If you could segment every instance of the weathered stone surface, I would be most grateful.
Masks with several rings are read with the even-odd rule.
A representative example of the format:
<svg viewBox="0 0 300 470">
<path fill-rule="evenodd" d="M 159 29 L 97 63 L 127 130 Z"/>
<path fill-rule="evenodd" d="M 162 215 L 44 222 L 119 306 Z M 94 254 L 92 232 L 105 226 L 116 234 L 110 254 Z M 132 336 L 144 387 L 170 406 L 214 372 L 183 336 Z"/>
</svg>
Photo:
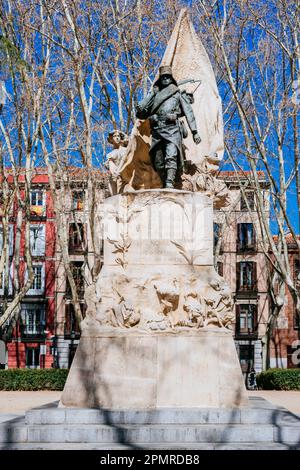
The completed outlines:
<svg viewBox="0 0 300 470">
<path fill-rule="evenodd" d="M 272 404 L 264 400 L 251 397 L 247 407 L 229 408 L 185 408 L 131 409 L 115 410 L 45 407 L 29 410 L 26 414 L 26 418 L 19 418 L 0 424 L 0 449 L 106 449 L 211 449 L 274 449 L 299 449 L 300 435 L 300 417 L 283 408 Z"/>
<path fill-rule="evenodd" d="M 170 265 L 184 265 L 191 264 L 199 266 L 213 265 L 213 229 L 212 225 L 213 215 L 212 201 L 203 193 L 194 194 L 188 191 L 160 189 L 156 190 L 144 190 L 127 193 L 106 199 L 103 206 L 104 260 L 105 266 L 118 266 L 139 265 L 146 266 L 157 265 L 161 266 Z M 120 248 L 116 253 L 117 243 Z M 182 246 L 181 251 L 178 245 Z"/>
<path fill-rule="evenodd" d="M 166 407 L 203 407 L 229 407 L 247 404 L 247 398 L 231 333 L 220 329 L 206 329 L 194 335 L 192 331 L 180 334 L 160 333 L 150 335 L 126 334 L 116 337 L 110 334 L 91 337 L 85 336 L 81 339 L 61 400 L 61 405 L 69 407 L 99 407 L 109 409 L 133 409 L 137 408 L 152 409 Z M 93 362 L 94 366 L 89 373 L 91 380 L 86 382 L 86 349 L 93 349 L 98 360 Z"/>
<path fill-rule="evenodd" d="M 213 268 L 213 211 L 211 199 L 204 194 L 175 190 L 143 190 L 121 194 L 107 199 L 102 207 L 103 215 L 102 232 L 104 240 L 104 265 L 96 282 L 94 294 L 90 285 L 87 294 L 88 314 L 86 320 L 82 323 L 83 335 L 92 335 L 110 329 L 117 335 L 123 328 L 130 332 L 177 331 L 196 329 L 208 326 L 230 328 L 234 319 L 233 304 L 229 288 Z"/>
<path fill-rule="evenodd" d="M 244 384 L 230 328 L 234 319 L 233 304 L 230 291 L 223 280 L 215 271 L 213 265 L 213 216 L 212 201 L 204 194 L 173 190 L 142 190 L 114 196 L 106 200 L 103 208 L 105 215 L 103 223 L 104 243 L 104 265 L 97 279 L 94 294 L 89 287 L 87 300 L 88 308 L 87 315 L 82 324 L 82 335 L 61 400 L 62 405 L 68 407 L 131 409 L 139 408 L 152 409 L 166 407 L 183 408 L 200 407 L 232 407 L 247 404 Z"/>
</svg>

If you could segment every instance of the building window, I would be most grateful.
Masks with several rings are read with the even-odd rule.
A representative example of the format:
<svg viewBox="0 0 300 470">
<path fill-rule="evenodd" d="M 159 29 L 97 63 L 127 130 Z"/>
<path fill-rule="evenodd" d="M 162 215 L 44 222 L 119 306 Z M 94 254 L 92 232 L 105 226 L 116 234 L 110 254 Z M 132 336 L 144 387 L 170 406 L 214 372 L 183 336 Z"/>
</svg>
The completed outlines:
<svg viewBox="0 0 300 470">
<path fill-rule="evenodd" d="M 44 294 L 45 284 L 45 268 L 44 264 L 36 264 L 32 266 L 33 270 L 33 275 L 34 275 L 32 283 L 30 288 L 27 292 L 27 295 L 40 295 Z M 25 282 L 27 281 L 28 277 L 28 273 L 26 270 L 26 275 Z"/>
<path fill-rule="evenodd" d="M 40 291 L 42 288 L 42 266 L 35 266 L 33 267 L 34 277 L 32 285 L 32 289 Z"/>
<path fill-rule="evenodd" d="M 245 194 L 246 198 L 241 192 L 241 199 L 240 210 L 242 211 L 246 211 L 250 210 L 253 211 L 255 207 L 254 200 L 254 191 L 246 191 Z M 248 202 L 248 207 L 247 205 Z M 248 208 L 249 206 L 249 210 Z"/>
<path fill-rule="evenodd" d="M 13 265 L 11 264 L 10 263 L 9 268 L 5 262 L 4 264 L 4 268 L 2 272 L 1 274 L 0 272 L 0 295 L 7 295 L 11 296 L 13 292 L 13 284 L 12 280 L 13 272 Z M 7 268 L 8 270 L 8 283 L 6 293 L 5 290 L 5 280 L 7 272 Z"/>
<path fill-rule="evenodd" d="M 34 348 L 28 347 L 30 348 L 26 348 L 26 368 L 39 369 L 40 367 L 40 355 L 39 348 L 34 347 Z"/>
<path fill-rule="evenodd" d="M 239 223 L 241 224 L 237 224 L 237 251 L 239 252 L 250 251 L 254 251 L 255 249 L 256 242 L 255 241 L 255 231 L 252 223 Z"/>
<path fill-rule="evenodd" d="M 83 266 L 83 262 L 79 261 L 77 262 L 72 262 L 71 261 L 70 266 L 75 284 L 77 293 L 79 299 L 83 299 L 84 295 L 84 287 L 85 287 L 84 283 Z M 67 278 L 66 291 L 66 295 L 69 299 L 71 296 L 71 288 L 68 280 Z"/>
<path fill-rule="evenodd" d="M 251 368 L 254 367 L 254 345 L 248 344 L 250 345 L 239 345 L 239 356 L 242 372 L 250 372 Z"/>
<path fill-rule="evenodd" d="M 9 225 L 8 228 L 8 248 L 9 256 L 13 256 L 14 246 L 14 229 L 13 225 Z M 3 249 L 3 226 L 1 226 L 0 229 L 0 256 Z"/>
<path fill-rule="evenodd" d="M 72 303 L 65 305 L 65 316 L 64 333 L 65 337 L 69 338 L 79 338 L 80 336 L 80 328 L 75 315 L 74 307 Z M 83 319 L 85 317 L 86 305 L 84 304 L 80 304 L 81 311 Z"/>
<path fill-rule="evenodd" d="M 237 291 L 256 291 L 257 289 L 256 262 L 241 262 L 237 264 Z"/>
<path fill-rule="evenodd" d="M 80 211 L 84 209 L 84 191 L 77 190 L 73 190 L 75 191 L 72 191 L 72 209 L 78 211 Z"/>
<path fill-rule="evenodd" d="M 84 224 L 80 223 L 73 223 L 69 224 L 69 251 L 72 252 L 80 252 L 84 251 L 85 247 L 85 229 Z"/>
<path fill-rule="evenodd" d="M 25 335 L 44 335 L 46 325 L 45 318 L 45 309 L 44 305 L 28 304 L 23 304 L 21 309 L 22 329 L 22 333 Z"/>
<path fill-rule="evenodd" d="M 220 252 L 222 249 L 222 225 L 218 223 L 214 223 L 213 227 L 214 233 L 214 252 L 218 250 Z"/>
<path fill-rule="evenodd" d="M 30 247 L 32 256 L 44 256 L 45 254 L 45 232 L 46 226 L 44 225 L 40 225 L 36 224 L 30 226 Z"/>
<path fill-rule="evenodd" d="M 221 276 L 223 277 L 224 267 L 224 263 L 222 262 L 217 262 L 216 269 L 217 273 Z"/>
<path fill-rule="evenodd" d="M 44 216 L 45 214 L 46 203 L 45 196 L 46 196 L 44 191 L 42 190 L 32 190 L 30 193 L 30 205 L 31 215 L 38 216 Z"/>
<path fill-rule="evenodd" d="M 236 307 L 236 335 L 254 335 L 257 331 L 257 305 L 249 304 L 237 304 Z"/>
</svg>

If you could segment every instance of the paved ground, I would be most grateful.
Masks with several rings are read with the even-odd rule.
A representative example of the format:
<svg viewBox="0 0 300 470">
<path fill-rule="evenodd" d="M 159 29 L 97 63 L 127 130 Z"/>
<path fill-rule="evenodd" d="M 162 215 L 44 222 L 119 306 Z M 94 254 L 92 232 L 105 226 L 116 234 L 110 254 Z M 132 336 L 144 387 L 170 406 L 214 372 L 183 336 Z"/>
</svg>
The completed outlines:
<svg viewBox="0 0 300 470">
<path fill-rule="evenodd" d="M 4 416 L 11 415 L 11 417 L 24 414 L 26 410 L 60 400 L 61 392 L 38 391 L 36 392 L 20 392 L 0 391 L 0 422 L 4 420 Z M 279 406 L 282 406 L 295 413 L 300 415 L 300 391 L 292 391 L 288 392 L 280 391 L 249 391 L 249 396 L 260 396 Z"/>
<path fill-rule="evenodd" d="M 281 406 L 286 408 L 292 412 L 300 415 L 300 391 L 248 391 L 249 396 L 259 396 L 264 398 L 277 406 Z"/>
<path fill-rule="evenodd" d="M 59 400 L 62 392 L 48 391 L 38 391 L 34 392 L 28 391 L 21 392 L 15 391 L 0 391 L 0 415 L 5 414 L 22 415 L 28 410 L 32 408 L 36 407 Z M 0 421 L 2 421 L 0 417 Z"/>
</svg>

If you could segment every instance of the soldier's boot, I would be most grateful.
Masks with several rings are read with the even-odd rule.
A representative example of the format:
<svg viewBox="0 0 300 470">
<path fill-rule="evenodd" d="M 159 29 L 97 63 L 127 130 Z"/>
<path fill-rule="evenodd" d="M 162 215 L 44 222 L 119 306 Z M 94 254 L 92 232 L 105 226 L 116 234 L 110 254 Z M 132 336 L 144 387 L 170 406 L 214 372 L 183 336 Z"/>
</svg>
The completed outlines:
<svg viewBox="0 0 300 470">
<path fill-rule="evenodd" d="M 167 176 L 165 186 L 165 188 L 174 188 L 174 183 L 176 175 L 177 170 L 175 169 L 169 169 L 171 168 L 167 169 Z"/>
</svg>

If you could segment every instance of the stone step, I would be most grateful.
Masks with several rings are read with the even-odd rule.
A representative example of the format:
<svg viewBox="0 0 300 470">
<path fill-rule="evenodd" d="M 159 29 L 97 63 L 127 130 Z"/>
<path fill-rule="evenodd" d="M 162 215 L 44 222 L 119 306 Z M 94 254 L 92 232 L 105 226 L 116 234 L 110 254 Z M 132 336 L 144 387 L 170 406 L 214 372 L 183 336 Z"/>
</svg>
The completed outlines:
<svg viewBox="0 0 300 470">
<path fill-rule="evenodd" d="M 141 410 L 121 411 L 100 410 L 94 409 L 65 408 L 35 409 L 31 410 L 26 413 L 26 423 L 30 425 L 39 424 L 105 424 L 109 425 L 158 424 L 245 424 L 269 424 L 280 425 L 284 424 L 300 426 L 300 417 L 291 413 L 284 409 L 268 407 L 257 408 L 227 409 L 215 409 L 211 408 L 205 409 L 187 409 L 183 410 L 165 409 L 146 411 Z"/>
<path fill-rule="evenodd" d="M 300 445 L 286 444 L 282 444 L 275 442 L 265 442 L 255 443 L 251 442 L 223 443 L 187 443 L 181 444 L 177 442 L 171 442 L 167 444 L 157 443 L 146 444 L 142 443 L 133 445 L 116 443 L 117 444 L 85 443 L 6 443 L 0 444 L 0 450 L 97 450 L 101 451 L 120 450 L 176 450 L 174 451 L 187 450 L 300 450 Z"/>
<path fill-rule="evenodd" d="M 13 424 L 4 423 L 0 427 L 0 442 L 47 442 L 51 443 L 68 442 L 73 443 L 93 442 L 106 443 L 142 443 L 161 442 L 165 443 L 174 442 L 182 443 L 187 442 L 230 442 L 286 442 L 294 444 L 300 441 L 300 427 L 290 426 L 284 426 L 278 427 L 270 425 L 261 425 L 257 426 L 246 424 L 227 425 L 223 424 L 208 424 L 188 425 L 184 424 L 170 425 L 165 424 L 157 425 L 124 425 L 120 426 L 87 424 L 71 424 L 27 425 L 17 423 Z"/>
<path fill-rule="evenodd" d="M 249 407 L 231 409 L 197 408 L 186 409 L 124 410 L 115 411 L 94 409 L 58 408 L 56 402 L 28 411 L 25 416 L 6 420 L 9 416 L 3 416 L 3 421 L 0 425 L 0 448 L 5 449 L 13 448 L 44 449 L 59 448 L 63 449 L 80 448 L 105 450 L 113 449 L 235 449 L 300 448 L 300 416 L 272 404 L 262 399 L 251 399 Z"/>
</svg>

